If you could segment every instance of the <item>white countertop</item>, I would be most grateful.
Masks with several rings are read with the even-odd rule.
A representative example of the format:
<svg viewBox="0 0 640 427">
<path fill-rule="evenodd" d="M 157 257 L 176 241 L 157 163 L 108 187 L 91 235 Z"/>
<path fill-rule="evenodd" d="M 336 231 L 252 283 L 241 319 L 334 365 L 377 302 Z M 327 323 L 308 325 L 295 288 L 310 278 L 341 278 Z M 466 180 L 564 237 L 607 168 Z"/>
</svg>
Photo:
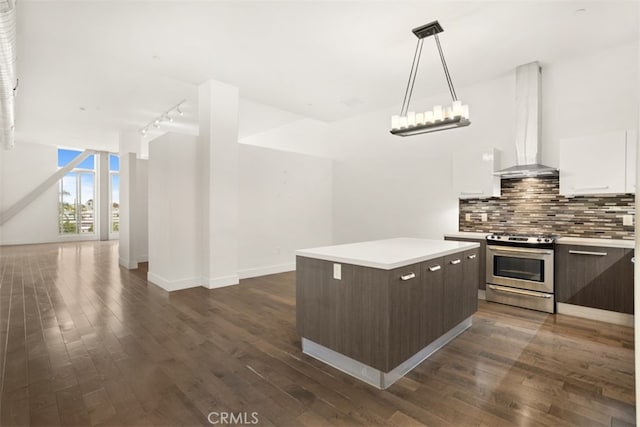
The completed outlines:
<svg viewBox="0 0 640 427">
<path fill-rule="evenodd" d="M 561 237 L 556 240 L 557 244 L 575 245 L 590 246 L 609 247 L 620 248 L 626 248 L 633 249 L 635 246 L 635 241 L 633 240 L 610 239 L 602 238 L 587 238 L 565 237 Z"/>
<path fill-rule="evenodd" d="M 556 239 L 557 244 L 592 246 L 627 248 L 634 249 L 636 241 L 632 240 L 598 238 L 589 238 L 567 237 L 561 237 Z M 456 232 L 444 234 L 444 237 L 474 239 L 483 239 L 491 233 L 477 232 Z"/>
<path fill-rule="evenodd" d="M 444 234 L 444 237 L 458 238 L 479 239 L 483 239 L 487 236 L 491 234 L 492 233 L 480 232 L 466 232 L 462 231 L 464 232 L 457 232 Z"/>
<path fill-rule="evenodd" d="M 440 257 L 479 247 L 479 243 L 435 240 L 412 238 L 395 238 L 389 239 L 297 250 L 295 255 L 324 260 L 388 270 Z"/>
</svg>

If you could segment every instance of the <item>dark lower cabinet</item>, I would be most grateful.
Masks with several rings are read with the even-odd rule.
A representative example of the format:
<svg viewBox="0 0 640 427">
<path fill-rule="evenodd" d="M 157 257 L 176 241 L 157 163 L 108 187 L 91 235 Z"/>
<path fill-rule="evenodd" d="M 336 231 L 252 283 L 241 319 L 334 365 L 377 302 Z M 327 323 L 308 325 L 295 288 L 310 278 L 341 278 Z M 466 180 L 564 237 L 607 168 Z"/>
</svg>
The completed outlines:
<svg viewBox="0 0 640 427">
<path fill-rule="evenodd" d="M 373 367 L 383 370 L 388 366 L 387 348 L 388 344 L 389 271 L 342 263 L 342 280 L 333 279 L 333 262 L 298 256 L 296 270 L 296 312 L 297 332 L 301 336 Z"/>
<path fill-rule="evenodd" d="M 463 282 L 464 280 L 462 299 L 461 297 L 462 311 L 465 318 L 470 316 L 478 310 L 478 295 L 477 290 L 480 283 L 484 284 L 485 280 L 479 281 L 479 274 L 480 266 L 484 266 L 486 270 L 486 264 L 483 257 L 484 253 L 482 247 L 464 252 L 463 267 Z"/>
<path fill-rule="evenodd" d="M 453 241 L 470 242 L 479 243 L 481 247 L 477 250 L 478 270 L 478 289 L 485 290 L 486 288 L 486 239 L 482 238 L 475 239 L 473 238 L 466 238 L 450 237 L 446 236 L 444 240 Z M 477 299 L 477 293 L 476 296 Z"/>
<path fill-rule="evenodd" d="M 440 337 L 445 331 L 443 322 L 444 318 L 444 308 L 445 278 L 445 262 L 444 257 L 421 263 L 422 275 L 422 285 L 427 297 L 427 301 L 424 307 L 424 311 L 427 315 L 425 321 L 430 323 L 429 327 L 425 329 L 422 337 L 423 347 Z"/>
<path fill-rule="evenodd" d="M 555 274 L 555 285 L 557 302 L 607 310 L 624 313 L 633 314 L 634 308 L 633 304 L 634 296 L 633 264 L 631 260 L 633 253 L 633 249 L 571 245 L 562 245 L 556 245 Z"/>
<path fill-rule="evenodd" d="M 429 303 L 427 289 L 423 284 L 421 264 L 412 265 L 390 271 L 389 290 L 389 355 L 388 368 L 398 365 L 424 347 L 423 338 L 431 326 L 429 322 L 429 313 L 424 309 Z"/>
<path fill-rule="evenodd" d="M 477 307 L 478 250 L 471 250 L 391 270 L 385 270 L 342 263 L 342 280 L 333 279 L 333 262 L 298 256 L 297 261 L 296 297 L 297 325 L 298 335 L 384 372 L 389 372 L 473 314 Z"/>
<path fill-rule="evenodd" d="M 464 253 L 460 253 L 455 255 L 445 257 L 444 289 L 443 310 L 444 314 L 443 321 L 444 331 L 448 330 L 452 328 L 467 317 L 461 306 L 461 300 L 464 294 L 464 265 L 463 261 L 464 257 Z"/>
<path fill-rule="evenodd" d="M 443 325 L 444 331 L 447 331 L 477 311 L 478 297 L 477 292 L 478 286 L 479 250 L 473 250 L 451 256 L 445 257 L 444 262 L 446 266 L 444 281 L 443 304 Z"/>
</svg>

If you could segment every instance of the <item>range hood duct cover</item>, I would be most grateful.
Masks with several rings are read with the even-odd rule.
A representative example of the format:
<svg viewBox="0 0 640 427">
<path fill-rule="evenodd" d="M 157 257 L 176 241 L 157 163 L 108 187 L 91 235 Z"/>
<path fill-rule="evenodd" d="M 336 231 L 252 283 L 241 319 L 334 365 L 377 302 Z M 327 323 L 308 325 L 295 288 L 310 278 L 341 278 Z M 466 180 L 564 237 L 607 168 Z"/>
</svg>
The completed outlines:
<svg viewBox="0 0 640 427">
<path fill-rule="evenodd" d="M 7 150 L 13 148 L 15 137 L 15 103 L 14 90 L 17 84 L 16 79 L 16 13 L 14 0 L 0 0 L 0 144 Z"/>
<path fill-rule="evenodd" d="M 503 178 L 546 176 L 558 176 L 557 168 L 542 165 L 540 155 L 541 113 L 541 69 L 537 61 L 516 68 L 516 166 L 504 169 L 495 174 Z"/>
</svg>

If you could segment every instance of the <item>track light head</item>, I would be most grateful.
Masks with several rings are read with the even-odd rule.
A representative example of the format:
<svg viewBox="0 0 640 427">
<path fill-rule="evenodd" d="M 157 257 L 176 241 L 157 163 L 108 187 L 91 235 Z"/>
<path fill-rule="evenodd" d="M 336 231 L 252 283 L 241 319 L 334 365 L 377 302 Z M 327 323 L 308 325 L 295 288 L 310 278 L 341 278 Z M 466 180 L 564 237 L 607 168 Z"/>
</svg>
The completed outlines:
<svg viewBox="0 0 640 427">
<path fill-rule="evenodd" d="M 153 125 L 155 128 L 159 128 L 160 126 L 160 121 L 159 119 L 155 119 L 153 123 Z"/>
<path fill-rule="evenodd" d="M 184 114 L 184 112 L 180 109 L 180 105 L 179 104 L 176 108 L 177 113 L 181 116 L 185 115 Z"/>
</svg>

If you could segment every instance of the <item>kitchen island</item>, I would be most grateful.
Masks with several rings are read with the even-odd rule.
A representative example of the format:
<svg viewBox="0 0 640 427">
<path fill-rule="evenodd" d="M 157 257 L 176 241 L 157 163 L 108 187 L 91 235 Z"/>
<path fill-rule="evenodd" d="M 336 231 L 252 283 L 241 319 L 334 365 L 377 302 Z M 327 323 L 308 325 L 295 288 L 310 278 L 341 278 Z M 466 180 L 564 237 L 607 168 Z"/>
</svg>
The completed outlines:
<svg viewBox="0 0 640 427">
<path fill-rule="evenodd" d="M 479 244 L 475 243 L 406 238 L 389 239 L 300 250 L 296 251 L 296 312 L 297 330 L 302 339 L 303 352 L 383 390 L 392 384 L 441 347 L 471 326 L 471 316 L 477 309 Z"/>
</svg>

